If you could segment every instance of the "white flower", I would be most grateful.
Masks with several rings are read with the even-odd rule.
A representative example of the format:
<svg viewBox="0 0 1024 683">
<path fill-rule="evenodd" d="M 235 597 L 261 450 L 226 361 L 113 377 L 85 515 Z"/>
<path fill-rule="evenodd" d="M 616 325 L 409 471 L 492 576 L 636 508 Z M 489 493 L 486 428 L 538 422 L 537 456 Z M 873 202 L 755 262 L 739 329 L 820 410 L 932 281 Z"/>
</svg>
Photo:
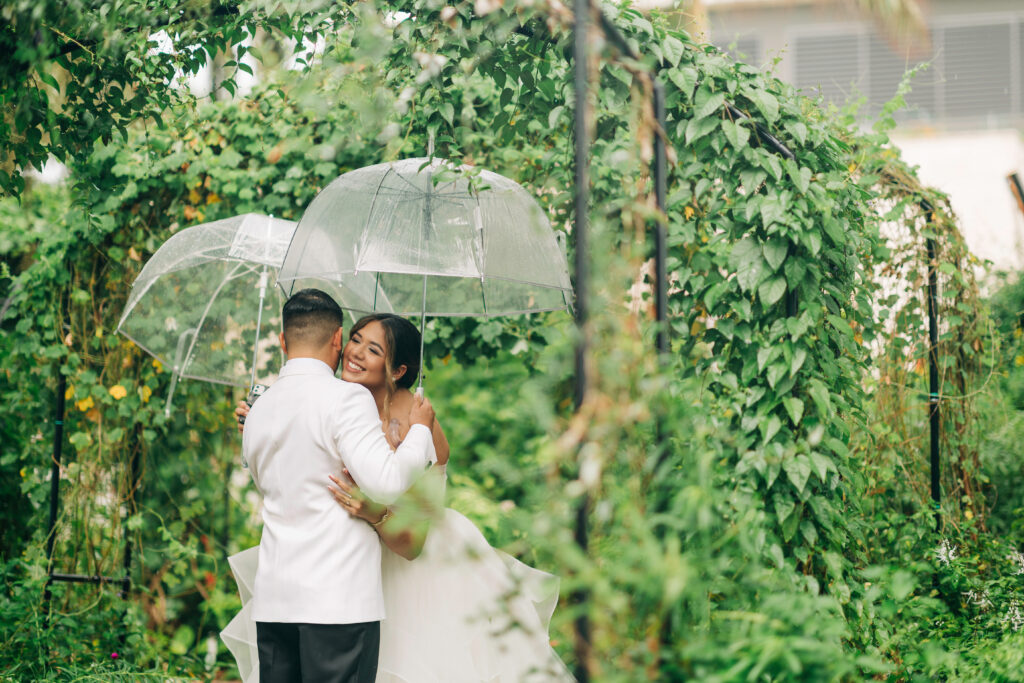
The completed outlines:
<svg viewBox="0 0 1024 683">
<path fill-rule="evenodd" d="M 174 317 L 169 316 L 166 317 L 164 322 L 165 330 L 169 332 L 173 332 L 177 330 L 178 326 L 177 322 Z"/>
<path fill-rule="evenodd" d="M 989 598 L 988 592 L 984 590 L 978 591 L 971 590 L 965 593 L 965 597 L 969 603 L 975 605 L 981 609 L 985 609 L 992 606 L 992 602 Z"/>
<path fill-rule="evenodd" d="M 413 56 L 415 60 L 423 70 L 417 78 L 417 82 L 425 82 L 430 79 L 439 75 L 448 60 L 447 56 L 439 54 L 420 52 L 415 52 Z"/>
<path fill-rule="evenodd" d="M 1001 620 L 1003 624 L 1007 624 L 1015 631 L 1019 631 L 1022 626 L 1024 626 L 1024 615 L 1021 611 L 1019 600 L 1013 600 L 1002 620 Z"/>
<path fill-rule="evenodd" d="M 1006 556 L 1006 558 L 1017 565 L 1015 575 L 1020 575 L 1024 574 L 1024 554 L 1016 550 L 1012 550 L 1010 554 Z"/>
<path fill-rule="evenodd" d="M 951 546 L 948 540 L 943 539 L 939 547 L 936 551 L 936 556 L 939 562 L 947 565 L 956 558 L 956 546 Z"/>
<path fill-rule="evenodd" d="M 474 4 L 474 13 L 478 16 L 484 16 L 498 9 L 503 4 L 503 0 L 476 0 Z"/>
</svg>

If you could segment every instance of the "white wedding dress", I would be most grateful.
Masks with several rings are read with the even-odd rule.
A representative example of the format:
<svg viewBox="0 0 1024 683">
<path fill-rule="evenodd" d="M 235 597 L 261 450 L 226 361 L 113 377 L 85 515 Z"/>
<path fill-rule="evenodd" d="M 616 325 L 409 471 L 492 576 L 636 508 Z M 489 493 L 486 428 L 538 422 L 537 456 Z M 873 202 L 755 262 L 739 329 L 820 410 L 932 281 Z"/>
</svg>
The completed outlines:
<svg viewBox="0 0 1024 683">
<path fill-rule="evenodd" d="M 420 557 L 410 562 L 382 545 L 382 578 L 387 617 L 382 623 L 377 683 L 530 683 L 565 682 L 575 680 L 548 643 L 548 625 L 558 599 L 558 578 L 532 568 L 490 546 L 475 524 L 458 512 L 447 507 L 432 524 Z M 251 616 L 251 592 L 257 564 L 258 546 L 229 557 L 244 606 L 220 635 L 235 657 L 244 683 L 258 683 L 255 623 Z"/>
</svg>

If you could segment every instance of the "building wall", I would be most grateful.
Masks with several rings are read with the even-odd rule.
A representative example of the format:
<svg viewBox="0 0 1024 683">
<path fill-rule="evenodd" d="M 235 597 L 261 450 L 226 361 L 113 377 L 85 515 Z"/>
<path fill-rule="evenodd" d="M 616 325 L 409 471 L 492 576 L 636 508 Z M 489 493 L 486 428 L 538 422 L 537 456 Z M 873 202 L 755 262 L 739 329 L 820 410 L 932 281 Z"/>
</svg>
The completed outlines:
<svg viewBox="0 0 1024 683">
<path fill-rule="evenodd" d="M 851 3 L 827 1 L 707 0 L 710 36 L 704 38 L 734 53 L 745 53 L 744 61 L 774 69 L 775 74 L 813 96 L 819 94 L 838 105 L 852 98 L 866 97 L 861 113 L 867 122 L 895 93 L 905 71 L 925 61 L 931 64 L 914 75 L 907 101 L 909 109 L 896 115 L 900 126 L 894 139 L 908 162 L 919 166 L 921 180 L 949 194 L 969 247 L 1000 270 L 1024 270 L 1024 221 L 1005 180 L 1011 171 L 1024 175 L 1024 145 L 1020 134 L 1024 127 L 1024 0 L 931 0 L 926 7 L 931 43 L 915 53 L 894 49 L 872 21 L 852 11 Z"/>
</svg>

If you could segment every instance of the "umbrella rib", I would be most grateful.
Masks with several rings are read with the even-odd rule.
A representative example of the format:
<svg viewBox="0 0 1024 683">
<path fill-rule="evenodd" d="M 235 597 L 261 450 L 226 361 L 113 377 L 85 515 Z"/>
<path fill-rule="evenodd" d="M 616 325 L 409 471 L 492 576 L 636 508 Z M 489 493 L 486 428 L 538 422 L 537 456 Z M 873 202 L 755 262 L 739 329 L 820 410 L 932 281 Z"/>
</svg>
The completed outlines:
<svg viewBox="0 0 1024 683">
<path fill-rule="evenodd" d="M 380 195 L 380 189 L 387 178 L 393 171 L 390 166 L 387 171 L 382 175 L 376 190 L 374 192 L 372 201 L 361 233 L 362 243 L 359 247 L 359 253 L 362 254 L 365 247 L 365 242 L 367 238 L 367 230 L 369 226 L 377 200 Z M 355 268 L 358 272 L 358 263 Z"/>
</svg>

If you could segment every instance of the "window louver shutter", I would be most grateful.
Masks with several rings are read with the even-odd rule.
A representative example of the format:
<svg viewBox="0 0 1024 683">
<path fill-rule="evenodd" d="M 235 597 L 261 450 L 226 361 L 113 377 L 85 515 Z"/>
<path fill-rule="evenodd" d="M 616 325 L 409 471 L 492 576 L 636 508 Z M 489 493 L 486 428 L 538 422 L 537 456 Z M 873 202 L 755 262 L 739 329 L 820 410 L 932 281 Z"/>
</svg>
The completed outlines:
<svg viewBox="0 0 1024 683">
<path fill-rule="evenodd" d="M 799 36 L 795 42 L 795 85 L 810 95 L 821 94 L 826 100 L 840 105 L 852 97 L 855 91 L 860 92 L 864 89 L 860 56 L 860 37 L 855 34 L 843 34 L 839 35 L 809 36 Z"/>
</svg>

